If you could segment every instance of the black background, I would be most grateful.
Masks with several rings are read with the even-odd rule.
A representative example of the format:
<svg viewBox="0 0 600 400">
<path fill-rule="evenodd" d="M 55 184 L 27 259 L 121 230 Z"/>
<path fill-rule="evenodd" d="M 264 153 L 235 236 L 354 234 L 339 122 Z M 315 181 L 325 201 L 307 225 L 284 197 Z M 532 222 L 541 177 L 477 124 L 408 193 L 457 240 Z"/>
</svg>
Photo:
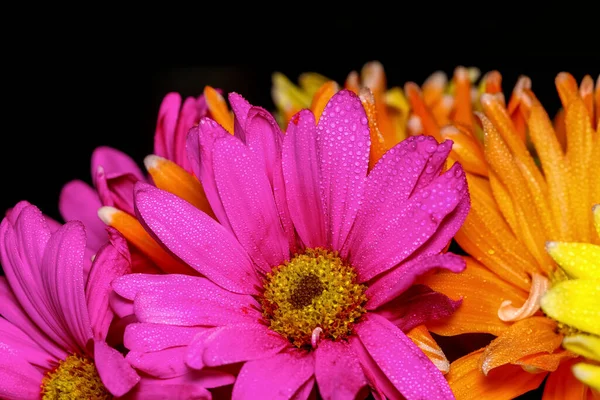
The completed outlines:
<svg viewBox="0 0 600 400">
<path fill-rule="evenodd" d="M 301 3 L 278 3 L 272 6 L 224 4 L 223 9 L 193 8 L 181 5 L 152 5 L 140 10 L 107 9 L 99 10 L 39 10 L 23 18 L 17 32 L 5 37 L 3 124 L 0 148 L 0 210 L 5 210 L 24 198 L 41 208 L 43 212 L 58 219 L 57 199 L 62 185 L 72 179 L 90 180 L 90 156 L 95 146 L 108 145 L 123 150 L 141 164 L 144 156 L 152 152 L 154 131 L 158 109 L 163 96 L 170 91 L 179 91 L 183 96 L 200 94 L 206 85 L 239 92 L 252 103 L 272 110 L 271 73 L 281 71 L 294 81 L 301 72 L 317 71 L 342 83 L 350 70 L 359 70 L 366 61 L 379 60 L 384 64 L 390 86 L 402 85 L 407 81 L 421 82 L 434 71 L 442 70 L 450 74 L 457 65 L 476 66 L 483 72 L 495 69 L 502 73 L 504 93 L 509 92 L 520 74 L 532 77 L 534 90 L 552 115 L 560 105 L 553 78 L 561 71 L 570 71 L 578 81 L 587 73 L 596 80 L 600 71 L 598 23 L 598 6 L 568 2 L 555 5 L 548 3 L 525 10 L 523 4 L 452 4 L 423 3 L 423 10 L 413 10 L 414 3 L 371 3 L 327 9 Z M 541 398 L 539 390 L 527 398 Z"/>
</svg>

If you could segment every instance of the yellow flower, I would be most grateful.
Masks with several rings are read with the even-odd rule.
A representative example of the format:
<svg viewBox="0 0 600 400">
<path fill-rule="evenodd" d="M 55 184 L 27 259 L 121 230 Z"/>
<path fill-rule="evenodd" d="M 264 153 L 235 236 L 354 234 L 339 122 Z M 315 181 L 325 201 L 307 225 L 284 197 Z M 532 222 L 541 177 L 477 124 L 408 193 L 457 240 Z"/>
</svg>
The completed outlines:
<svg viewBox="0 0 600 400">
<path fill-rule="evenodd" d="M 600 246 L 589 243 L 565 242 L 547 242 L 546 247 L 549 254 L 571 279 L 556 283 L 541 299 L 541 309 L 550 317 L 581 332 L 564 338 L 563 347 L 592 361 L 600 362 Z M 573 368 L 573 372 L 578 379 L 596 389 L 600 391 L 600 365 L 578 363 Z M 600 237 L 600 203 L 593 207 L 594 220 L 596 231 Z"/>
<path fill-rule="evenodd" d="M 561 324 L 549 311 L 546 317 L 540 309 L 540 300 L 549 288 L 560 290 L 561 286 L 581 285 L 563 271 L 546 251 L 546 242 L 571 242 L 600 244 L 600 238 L 593 228 L 590 207 L 600 201 L 600 135 L 598 131 L 600 112 L 600 87 L 587 75 L 579 86 L 571 75 L 562 73 L 557 76 L 556 83 L 563 108 L 553 122 L 531 90 L 531 80 L 521 76 L 507 103 L 501 91 L 499 72 L 484 75 L 477 91 L 467 68 L 456 68 L 453 78 L 453 93 L 439 75 L 431 77 L 421 88 L 412 82 L 405 85 L 405 93 L 411 104 L 410 133 L 438 134 L 454 141 L 453 158 L 461 162 L 467 173 L 472 203 L 470 214 L 455 239 L 468 254 L 466 271 L 452 277 L 442 272 L 423 277 L 421 282 L 455 299 L 463 298 L 463 304 L 450 319 L 427 327 L 438 335 L 451 336 L 467 333 L 487 333 L 497 336 L 489 345 L 454 362 L 447 377 L 457 399 L 482 398 L 511 399 L 540 385 L 546 376 L 545 398 L 586 399 L 590 389 L 576 380 L 571 373 L 571 366 L 578 361 L 572 350 L 581 343 L 581 337 L 562 339 L 574 331 L 578 323 L 591 322 L 591 318 L 570 319 Z M 435 109 L 431 97 L 442 99 L 447 95 L 447 109 Z M 588 383 L 591 365 L 574 367 Z"/>
</svg>

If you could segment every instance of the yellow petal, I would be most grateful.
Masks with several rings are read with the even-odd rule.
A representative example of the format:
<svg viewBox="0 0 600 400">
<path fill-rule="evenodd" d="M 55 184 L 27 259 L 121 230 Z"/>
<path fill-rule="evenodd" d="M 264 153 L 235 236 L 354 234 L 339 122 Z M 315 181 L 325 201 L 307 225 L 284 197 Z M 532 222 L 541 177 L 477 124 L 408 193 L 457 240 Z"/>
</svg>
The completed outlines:
<svg viewBox="0 0 600 400">
<path fill-rule="evenodd" d="M 583 334 L 578 334 L 565 337 L 562 344 L 565 349 L 591 360 L 600 361 L 600 338 L 595 336 Z"/>
<path fill-rule="evenodd" d="M 541 301 L 541 306 L 544 312 L 549 316 L 567 325 L 578 329 L 582 331 L 600 335 L 600 279 L 578 279 L 563 281 L 558 283 L 548 291 Z"/>
<path fill-rule="evenodd" d="M 573 278 L 600 278 L 600 246 L 587 243 L 561 242 L 546 242 L 546 249 L 552 258 Z"/>
<path fill-rule="evenodd" d="M 320 87 L 326 82 L 330 80 L 330 79 L 318 73 L 312 72 L 306 72 L 299 75 L 298 81 L 301 88 L 305 91 L 308 96 L 313 96 Z"/>
<path fill-rule="evenodd" d="M 581 381 L 595 389 L 600 391 L 600 366 L 582 363 L 574 365 L 572 369 L 575 376 Z"/>
<path fill-rule="evenodd" d="M 174 194 L 190 203 L 213 218 L 216 219 L 206 197 L 201 183 L 193 176 L 176 164 L 164 158 L 154 155 L 149 155 L 144 160 L 145 167 L 152 177 L 155 184 L 158 188 Z"/>
</svg>

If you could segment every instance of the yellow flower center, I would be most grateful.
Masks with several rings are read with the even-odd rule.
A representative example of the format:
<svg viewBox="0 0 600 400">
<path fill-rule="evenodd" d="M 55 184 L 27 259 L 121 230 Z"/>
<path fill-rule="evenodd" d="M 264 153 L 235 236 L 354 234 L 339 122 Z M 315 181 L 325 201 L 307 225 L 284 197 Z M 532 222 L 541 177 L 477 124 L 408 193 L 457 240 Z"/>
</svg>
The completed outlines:
<svg viewBox="0 0 600 400">
<path fill-rule="evenodd" d="M 112 395 L 105 388 L 101 381 L 94 363 L 90 359 L 75 354 L 71 354 L 63 361 L 61 361 L 56 369 L 47 373 L 42 380 L 41 389 L 42 400 L 64 400 L 87 399 L 96 399 L 101 400 L 112 399 Z"/>
<path fill-rule="evenodd" d="M 345 339 L 352 333 L 353 325 L 366 311 L 364 307 L 367 299 L 365 294 L 366 286 L 357 283 L 357 276 L 353 267 L 343 262 L 336 252 L 317 248 L 306 250 L 304 254 L 297 255 L 288 262 L 275 268 L 267 276 L 264 286 L 265 290 L 261 301 L 264 315 L 270 323 L 270 328 L 284 336 L 297 347 L 315 347 L 319 339 L 327 338 L 333 340 Z"/>
</svg>

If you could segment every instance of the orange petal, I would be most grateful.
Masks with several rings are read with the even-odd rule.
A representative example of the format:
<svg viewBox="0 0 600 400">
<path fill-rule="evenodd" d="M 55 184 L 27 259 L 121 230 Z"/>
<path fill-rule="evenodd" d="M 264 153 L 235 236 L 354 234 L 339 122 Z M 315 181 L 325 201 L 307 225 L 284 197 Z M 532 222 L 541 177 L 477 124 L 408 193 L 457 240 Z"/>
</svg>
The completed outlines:
<svg viewBox="0 0 600 400">
<path fill-rule="evenodd" d="M 544 249 L 547 238 L 544 233 L 545 226 L 542 222 L 538 210 L 544 206 L 544 199 L 533 196 L 530 190 L 524 190 L 531 182 L 520 173 L 519 165 L 513 157 L 506 143 L 502 138 L 493 124 L 485 116 L 480 115 L 485 133 L 485 140 L 484 144 L 486 157 L 490 167 L 498 176 L 510 193 L 519 229 L 518 236 L 537 261 L 540 267 L 545 271 L 549 271 L 553 269 L 554 264 L 547 254 Z"/>
<path fill-rule="evenodd" d="M 598 132 L 600 132 L 600 79 L 600 75 L 599 75 L 596 81 L 594 97 L 595 105 L 595 116 L 596 128 Z M 598 135 L 597 137 L 600 136 L 600 133 Z"/>
<path fill-rule="evenodd" d="M 385 73 L 383 65 L 378 61 L 372 61 L 365 63 L 361 70 L 361 79 L 363 86 L 368 88 L 372 91 L 375 96 L 377 96 L 384 93 L 387 85 Z"/>
<path fill-rule="evenodd" d="M 590 118 L 584 103 L 579 97 L 575 97 L 567 107 L 565 118 L 567 137 L 567 160 L 569 167 L 569 177 L 570 183 L 569 187 L 570 213 L 571 218 L 570 225 L 575 229 L 577 241 L 582 242 L 590 242 L 592 230 L 590 207 L 600 199 L 591 199 L 590 180 L 590 175 L 596 175 L 597 171 L 589 171 L 592 153 L 593 137 L 593 131 Z"/>
<path fill-rule="evenodd" d="M 199 275 L 196 271 L 182 262 L 176 259 L 171 255 L 158 243 L 149 235 L 137 219 L 125 212 L 112 207 L 105 206 L 99 209 L 98 215 L 104 223 L 116 229 L 134 246 L 138 249 L 166 273 L 178 273 L 192 275 Z"/>
<path fill-rule="evenodd" d="M 438 102 L 431 106 L 431 112 L 438 125 L 438 126 L 442 126 L 447 125 L 451 123 L 450 116 L 452 110 L 454 105 L 454 96 L 446 94 Z M 468 134 L 472 136 L 471 132 Z"/>
<path fill-rule="evenodd" d="M 580 85 L 579 92 L 580 96 L 584 103 L 589 115 L 593 124 L 595 121 L 594 98 L 594 81 L 590 75 L 585 75 Z"/>
<path fill-rule="evenodd" d="M 149 155 L 144 160 L 145 167 L 151 176 L 155 184 L 158 188 L 174 194 L 190 203 L 216 220 L 216 218 L 206 197 L 202 186 L 198 179 L 191 175 L 178 165 L 164 158 L 154 155 Z"/>
<path fill-rule="evenodd" d="M 573 99 L 573 98 L 578 97 L 578 88 L 577 83 L 574 77 L 570 74 L 565 72 L 560 72 L 555 79 L 555 83 L 562 105 L 566 109 Z"/>
<path fill-rule="evenodd" d="M 566 350 L 560 350 L 552 354 L 542 353 L 526 356 L 516 361 L 515 364 L 523 366 L 528 372 L 550 371 L 548 372 L 556 371 L 564 361 L 577 357 L 578 356 Z"/>
<path fill-rule="evenodd" d="M 432 337 L 427 329 L 424 325 L 420 325 L 408 332 L 407 335 L 423 352 L 442 373 L 445 374 L 449 372 L 450 365 L 448 360 L 440 347 Z"/>
<path fill-rule="evenodd" d="M 346 80 L 344 85 L 345 89 L 351 90 L 353 92 L 358 95 L 358 93 L 360 89 L 360 81 L 358 72 L 354 71 L 353 71 L 351 72 L 350 72 Z"/>
<path fill-rule="evenodd" d="M 419 88 L 415 83 L 407 82 L 405 85 L 405 92 L 411 105 L 412 111 L 416 116 L 418 116 L 423 128 L 425 134 L 433 136 L 438 142 L 443 141 L 439 132 L 440 128 L 430 111 L 423 101 L 421 92 Z"/>
<path fill-rule="evenodd" d="M 587 394 L 591 394 L 591 390 L 574 376 L 571 370 L 571 367 L 580 360 L 569 360 L 560 364 L 557 370 L 549 375 L 545 385 L 542 400 L 585 400 L 592 397 Z"/>
<path fill-rule="evenodd" d="M 508 365 L 490 372 L 488 376 L 483 375 L 479 367 L 479 359 L 484 350 L 478 350 L 455 361 L 451 365 L 450 371 L 446 376 L 450 386 L 457 400 L 466 400 L 470 399 L 477 400 L 483 399 L 488 400 L 502 400 L 513 399 L 540 386 L 547 373 L 532 374 L 525 371 L 519 366 Z"/>
<path fill-rule="evenodd" d="M 461 164 L 466 171 L 483 176 L 487 176 L 488 170 L 481 146 L 470 134 L 466 134 L 463 127 L 459 128 L 451 125 L 441 128 L 440 133 L 442 137 L 453 141 L 452 151 L 455 155 L 455 157 Z"/>
<path fill-rule="evenodd" d="M 565 115 L 565 111 L 561 108 L 557 113 L 554 118 L 553 123 L 553 127 L 557 138 L 563 151 L 566 150 L 566 136 Z"/>
<path fill-rule="evenodd" d="M 561 344 L 563 336 L 555 333 L 557 326 L 556 322 L 544 317 L 536 317 L 534 316 L 515 323 L 500 336 L 492 341 L 485 349 L 480 359 L 480 364 L 482 372 L 487 375 L 493 369 L 507 364 L 514 363 L 523 357 L 540 353 L 552 354 Z"/>
<path fill-rule="evenodd" d="M 369 124 L 369 128 L 371 141 L 369 168 L 373 168 L 373 167 L 381 157 L 388 149 L 386 142 L 378 127 L 377 110 L 375 106 L 375 100 L 370 89 L 366 88 L 360 89 L 360 96 L 361 102 L 365 110 Z"/>
<path fill-rule="evenodd" d="M 502 93 L 502 86 L 501 88 L 502 77 L 499 72 L 494 70 L 487 73 L 485 75 L 482 79 L 485 85 L 485 93 L 492 94 L 498 93 Z"/>
<path fill-rule="evenodd" d="M 431 107 L 435 104 L 441 101 L 444 91 L 447 85 L 448 81 L 446 74 L 442 71 L 436 71 L 426 79 L 422 86 L 422 90 L 423 96 L 424 101 L 427 106 Z"/>
<path fill-rule="evenodd" d="M 203 92 L 206 100 L 209 111 L 214 120 L 218 123 L 230 133 L 234 134 L 234 119 L 228 108 L 226 101 L 215 89 L 210 86 L 206 86 Z"/>
<path fill-rule="evenodd" d="M 527 298 L 527 293 L 502 280 L 471 258 L 466 257 L 467 267 L 461 274 L 455 274 L 445 271 L 439 271 L 423 276 L 419 281 L 435 290 L 444 294 L 455 300 L 463 299 L 462 304 L 453 315 L 443 320 L 433 322 L 427 326 L 430 331 L 443 336 L 449 336 L 467 333 L 487 333 L 498 335 L 505 331 L 511 325 L 500 320 L 497 314 L 500 304 L 505 300 L 509 300 L 516 304 L 522 304 Z"/>
<path fill-rule="evenodd" d="M 539 102 L 528 93 L 528 97 L 532 103 L 531 112 L 528 121 L 529 133 L 540 160 L 548 187 L 548 196 L 554 219 L 561 241 L 570 241 L 574 239 L 570 224 L 569 209 L 568 184 L 567 178 L 568 172 L 566 163 L 561 146 L 553 130 L 552 124 L 547 114 Z"/>
<path fill-rule="evenodd" d="M 318 122 L 323 111 L 329 101 L 333 95 L 339 91 L 339 85 L 334 81 L 328 81 L 321 86 L 317 91 L 313 97 L 312 102 L 310 108 L 315 116 L 316 123 Z"/>
<path fill-rule="evenodd" d="M 466 127 L 472 130 L 473 128 L 473 113 L 471 95 L 471 83 L 467 69 L 463 67 L 457 67 L 455 70 L 453 79 L 456 87 L 454 109 L 453 121 Z"/>
</svg>

